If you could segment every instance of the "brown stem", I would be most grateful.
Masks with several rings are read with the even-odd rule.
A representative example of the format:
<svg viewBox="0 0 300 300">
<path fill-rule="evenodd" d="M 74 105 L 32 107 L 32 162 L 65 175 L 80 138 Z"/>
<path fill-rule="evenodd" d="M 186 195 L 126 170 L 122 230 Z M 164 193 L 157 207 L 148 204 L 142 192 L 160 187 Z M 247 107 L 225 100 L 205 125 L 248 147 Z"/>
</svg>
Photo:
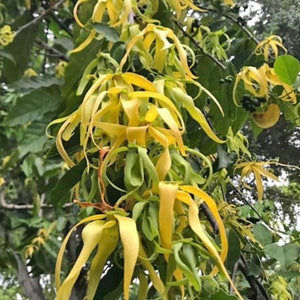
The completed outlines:
<svg viewBox="0 0 300 300">
<path fill-rule="evenodd" d="M 199 44 L 192 36 L 188 34 L 179 22 L 175 20 L 175 23 L 180 30 L 183 34 L 184 36 L 188 37 L 193 44 L 207 56 L 212 60 L 220 67 L 223 69 L 221 70 L 225 70 L 228 68 L 224 65 L 218 60 L 215 57 L 208 53 L 204 51 L 204 50 Z"/>
<path fill-rule="evenodd" d="M 37 38 L 35 42 L 38 46 L 44 49 L 50 53 L 47 55 L 52 55 L 57 57 L 66 61 L 68 61 L 68 57 L 63 53 L 55 48 L 50 46 L 42 40 L 38 38 Z"/>
<path fill-rule="evenodd" d="M 31 21 L 22 26 L 21 25 L 15 33 L 15 35 L 19 34 L 21 32 L 25 29 L 40 22 L 43 18 L 53 10 L 57 9 L 60 5 L 64 3 L 67 0 L 61 0 L 59 1 L 45 10 L 38 16 Z"/>
</svg>

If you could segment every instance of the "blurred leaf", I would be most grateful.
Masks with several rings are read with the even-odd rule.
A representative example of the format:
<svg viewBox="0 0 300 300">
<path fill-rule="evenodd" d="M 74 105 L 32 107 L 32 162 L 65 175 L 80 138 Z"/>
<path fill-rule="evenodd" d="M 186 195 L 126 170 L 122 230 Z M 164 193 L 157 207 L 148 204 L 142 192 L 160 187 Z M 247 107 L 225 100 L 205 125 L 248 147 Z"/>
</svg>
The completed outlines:
<svg viewBox="0 0 300 300">
<path fill-rule="evenodd" d="M 9 60 L 14 64 L 15 64 L 15 61 L 13 55 L 10 54 L 10 53 L 3 50 L 0 50 L 0 57 L 1 57 L 5 58 Z"/>
<path fill-rule="evenodd" d="M 236 300 L 239 299 L 235 296 L 226 294 L 224 291 L 220 290 L 220 291 L 210 297 L 209 300 Z"/>
<path fill-rule="evenodd" d="M 299 258 L 300 250 L 299 246 L 293 243 L 286 244 L 282 246 L 279 245 L 275 243 L 266 246 L 265 249 L 266 253 L 269 257 L 274 258 L 279 261 L 282 268 L 285 269 L 294 261 Z"/>
<path fill-rule="evenodd" d="M 64 82 L 62 80 L 54 77 L 46 76 L 35 76 L 27 78 L 22 78 L 19 80 L 11 84 L 11 88 L 12 87 L 19 93 L 27 93 L 33 90 L 37 90 L 40 88 L 45 87 L 49 87 L 53 85 L 60 85 Z"/>
<path fill-rule="evenodd" d="M 59 95 L 59 89 L 56 85 L 48 88 L 41 88 L 30 93 L 18 99 L 15 106 L 11 110 L 8 114 L 6 121 L 7 126 L 13 126 L 23 124 L 37 120 L 42 119 L 45 114 L 56 110 L 61 99 Z"/>
<path fill-rule="evenodd" d="M 236 156 L 234 153 L 229 154 L 225 151 L 221 145 L 219 145 L 217 146 L 218 160 L 218 169 L 228 168 L 229 167 L 235 162 Z"/>
<path fill-rule="evenodd" d="M 297 77 L 299 72 L 300 72 L 300 65 L 298 60 L 294 57 L 290 55 L 280 55 L 276 60 L 274 64 L 274 67 L 275 73 L 279 76 L 280 80 L 290 85 L 295 83 Z"/>
<path fill-rule="evenodd" d="M 253 228 L 254 237 L 263 245 L 271 244 L 273 240 L 272 236 L 272 232 L 265 226 L 263 224 L 257 223 L 259 224 L 255 224 Z"/>
<path fill-rule="evenodd" d="M 119 35 L 118 31 L 114 28 L 109 26 L 108 24 L 104 23 L 94 23 L 93 26 L 96 30 L 96 32 L 102 34 L 107 40 L 111 42 L 115 42 L 119 41 Z"/>
<path fill-rule="evenodd" d="M 70 195 L 70 191 L 76 183 L 77 184 L 80 180 L 83 172 L 86 167 L 86 159 L 83 159 L 75 166 L 66 172 L 58 182 L 54 188 L 51 192 L 51 201 L 57 208 L 57 206 L 61 206 L 66 203 L 69 199 Z"/>
<path fill-rule="evenodd" d="M 240 241 L 239 237 L 238 236 L 234 230 L 230 229 L 228 235 L 228 242 L 229 246 L 227 259 L 226 261 L 226 265 L 228 269 L 232 269 L 235 263 L 239 260 L 241 252 Z"/>
<path fill-rule="evenodd" d="M 38 121 L 30 124 L 26 129 L 24 135 L 19 144 L 18 147 L 19 152 L 21 157 L 28 153 L 37 153 L 43 150 L 44 145 L 48 138 L 45 134 L 45 130 L 47 125 L 43 122 Z"/>
<path fill-rule="evenodd" d="M 2 74 L 6 81 L 11 82 L 15 81 L 20 78 L 28 67 L 28 62 L 30 61 L 31 57 L 30 53 L 35 41 L 37 35 L 39 24 L 33 24 L 25 28 L 17 35 L 15 36 L 14 41 L 10 45 L 6 46 L 6 50 L 13 57 L 14 61 L 10 58 L 3 59 L 3 65 Z M 15 30 L 16 29 L 29 22 L 33 19 L 32 15 L 28 10 L 22 15 L 16 16 L 16 20 L 12 26 Z"/>
</svg>

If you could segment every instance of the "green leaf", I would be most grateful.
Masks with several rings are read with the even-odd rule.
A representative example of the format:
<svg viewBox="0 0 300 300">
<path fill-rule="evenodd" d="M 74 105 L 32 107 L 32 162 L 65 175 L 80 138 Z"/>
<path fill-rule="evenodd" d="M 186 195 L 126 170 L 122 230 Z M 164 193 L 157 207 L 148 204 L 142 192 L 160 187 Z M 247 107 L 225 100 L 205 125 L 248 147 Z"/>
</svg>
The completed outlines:
<svg viewBox="0 0 300 300">
<path fill-rule="evenodd" d="M 68 220 L 65 216 L 62 216 L 58 217 L 56 225 L 56 227 L 58 231 L 62 231 L 65 227 L 68 221 Z"/>
<path fill-rule="evenodd" d="M 0 50 L 0 57 L 2 57 L 7 59 L 11 61 L 11 63 L 15 64 L 15 60 L 13 56 L 14 55 L 12 55 L 9 53 L 3 50 Z"/>
<path fill-rule="evenodd" d="M 43 87 L 49 87 L 53 85 L 60 85 L 64 82 L 62 81 L 64 80 L 53 77 L 43 76 L 35 76 L 27 78 L 22 78 L 19 80 L 11 84 L 11 88 L 12 86 L 17 92 L 22 93 L 27 93 L 32 91 L 33 90 L 37 90 Z"/>
<path fill-rule="evenodd" d="M 228 241 L 229 247 L 228 254 L 226 262 L 226 265 L 228 269 L 232 269 L 234 265 L 238 260 L 240 257 L 241 250 L 239 237 L 238 236 L 234 230 L 230 229 L 229 232 L 228 237 Z"/>
<path fill-rule="evenodd" d="M 300 249 L 299 246 L 293 243 L 286 244 L 282 246 L 279 245 L 275 243 L 266 246 L 265 249 L 266 252 L 269 257 L 274 258 L 279 261 L 282 268 L 285 269 L 293 262 L 298 258 L 300 253 Z"/>
<path fill-rule="evenodd" d="M 58 182 L 54 188 L 51 192 L 51 197 L 50 195 L 51 202 L 55 204 L 57 206 L 61 206 L 69 200 L 70 193 L 70 189 L 81 180 L 82 174 L 84 170 L 86 167 L 86 159 L 83 159 L 75 166 L 66 172 Z"/>
<path fill-rule="evenodd" d="M 272 243 L 273 240 L 271 231 L 265 226 L 262 224 L 258 224 L 260 223 L 256 224 L 255 224 L 253 228 L 254 237 L 263 245 L 267 245 Z"/>
<path fill-rule="evenodd" d="M 7 46 L 6 46 L 5 50 L 10 53 L 13 58 L 13 61 L 10 56 L 3 59 L 3 66 L 2 73 L 7 82 L 11 82 L 15 81 L 23 75 L 24 71 L 28 68 L 29 62 L 32 58 L 31 51 L 35 41 L 39 26 L 39 22 L 37 22 L 23 29 L 21 33 L 16 35 L 13 42 Z M 18 28 L 23 25 L 28 23 L 34 18 L 31 12 L 27 11 L 22 15 L 15 16 L 15 21 L 12 25 L 12 28 Z"/>
<path fill-rule="evenodd" d="M 236 156 L 234 153 L 228 154 L 223 148 L 223 146 L 219 145 L 217 146 L 218 160 L 218 169 L 228 168 L 230 166 L 235 162 Z"/>
<path fill-rule="evenodd" d="M 15 106 L 11 110 L 8 114 L 6 121 L 7 126 L 13 126 L 23 124 L 42 119 L 46 113 L 52 112 L 56 110 L 60 101 L 59 90 L 58 86 L 53 86 L 50 88 L 42 88 L 34 91 L 18 99 Z"/>
<path fill-rule="evenodd" d="M 26 129 L 24 135 L 19 144 L 18 147 L 19 152 L 21 157 L 28 153 L 37 153 L 43 150 L 43 148 L 48 138 L 45 134 L 45 130 L 47 125 L 43 122 L 38 121 L 30 124 Z"/>
<path fill-rule="evenodd" d="M 213 295 L 208 299 L 213 300 L 236 300 L 239 299 L 235 296 L 226 294 L 224 291 L 221 290 L 216 293 L 216 294 Z"/>
<path fill-rule="evenodd" d="M 102 34 L 108 41 L 113 42 L 117 42 L 119 39 L 119 34 L 117 30 L 115 28 L 111 27 L 105 23 L 96 23 L 92 25 L 95 28 L 96 32 Z"/>
<path fill-rule="evenodd" d="M 296 80 L 297 76 L 300 71 L 300 65 L 298 60 L 294 57 L 290 55 L 282 55 L 277 58 L 274 64 L 274 68 L 275 72 L 284 83 L 290 84 L 294 84 Z"/>
</svg>

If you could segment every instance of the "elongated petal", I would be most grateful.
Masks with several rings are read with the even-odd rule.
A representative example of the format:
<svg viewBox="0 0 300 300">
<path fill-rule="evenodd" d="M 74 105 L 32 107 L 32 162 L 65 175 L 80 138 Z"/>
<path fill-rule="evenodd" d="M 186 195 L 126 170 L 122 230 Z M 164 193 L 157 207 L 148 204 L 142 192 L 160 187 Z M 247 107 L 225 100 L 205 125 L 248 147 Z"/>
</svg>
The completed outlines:
<svg viewBox="0 0 300 300">
<path fill-rule="evenodd" d="M 145 251 L 142 245 L 140 245 L 139 252 L 139 260 L 145 269 L 149 272 L 149 276 L 154 287 L 163 298 L 161 299 L 166 300 L 168 299 L 167 295 L 165 295 L 165 287 L 159 276 L 158 276 Z"/>
<path fill-rule="evenodd" d="M 190 204 L 189 209 L 189 223 L 192 229 L 197 235 L 201 240 L 210 253 L 212 254 L 217 263 L 220 270 L 225 276 L 230 283 L 235 292 L 239 298 L 239 299 L 243 300 L 243 298 L 240 294 L 236 288 L 227 271 L 220 256 L 215 247 L 211 241 L 208 237 L 206 232 L 203 229 L 201 223 L 200 225 L 198 214 L 199 214 L 198 209 L 196 203 L 192 201 Z"/>
<path fill-rule="evenodd" d="M 176 196 L 177 189 L 177 185 L 171 184 L 167 184 L 163 182 L 159 182 L 159 194 L 160 198 L 159 207 L 159 227 L 161 242 L 163 247 L 168 249 L 172 249 L 172 237 L 174 217 L 174 213 L 173 209 Z"/>
<path fill-rule="evenodd" d="M 129 83 L 137 86 L 144 89 L 146 91 L 156 92 L 156 88 L 154 84 L 150 81 L 148 80 L 144 77 L 134 73 L 129 72 L 122 74 L 122 78 Z"/>
<path fill-rule="evenodd" d="M 101 220 L 107 216 L 105 215 L 98 215 L 86 218 L 77 223 L 69 232 L 65 238 L 63 242 L 57 257 L 56 267 L 55 272 L 55 278 L 57 291 L 57 299 L 60 300 L 69 299 L 73 286 L 80 273 L 81 270 L 84 265 L 98 242 L 102 232 L 105 221 Z M 91 222 L 84 229 L 82 233 L 82 237 L 84 245 L 72 269 L 62 285 L 60 285 L 60 273 L 62 260 L 66 245 L 71 235 L 76 227 L 87 222 Z"/>
<path fill-rule="evenodd" d="M 182 138 L 181 133 L 178 127 L 178 126 L 170 113 L 168 109 L 164 108 L 160 108 L 159 107 L 158 112 L 160 116 L 167 125 L 168 125 L 172 132 L 175 138 L 179 149 L 182 154 L 185 155 L 185 147 Z"/>
<path fill-rule="evenodd" d="M 225 261 L 227 256 L 228 250 L 228 243 L 225 229 L 224 224 L 219 214 L 217 205 L 216 204 L 214 200 L 206 193 L 198 188 L 191 186 L 180 186 L 180 189 L 187 192 L 192 194 L 201 199 L 206 203 L 210 210 L 218 226 L 221 240 L 221 245 L 222 247 L 220 256 L 223 262 Z"/>
<path fill-rule="evenodd" d="M 124 299 L 129 300 L 129 289 L 133 274 L 138 255 L 139 249 L 139 238 L 137 230 L 135 221 L 133 219 L 119 215 L 115 214 L 114 216 L 118 221 L 119 225 L 119 229 L 120 235 L 124 250 L 124 282 L 123 286 L 124 292 Z"/>
<path fill-rule="evenodd" d="M 163 153 L 159 158 L 157 162 L 155 167 L 157 171 L 158 176 L 160 181 L 163 181 L 168 173 L 171 167 L 172 162 L 168 147 L 166 148 Z"/>
<path fill-rule="evenodd" d="M 115 249 L 118 244 L 119 239 L 119 235 L 118 228 L 116 225 L 116 221 L 113 220 L 106 223 L 103 227 L 101 238 L 99 239 L 97 252 L 92 261 L 89 273 L 89 280 L 87 290 L 87 299 L 94 299 L 94 296 L 97 290 L 98 285 L 102 275 L 104 267 L 109 257 Z"/>
<path fill-rule="evenodd" d="M 89 34 L 87 38 L 78 46 L 72 50 L 71 49 L 70 53 L 74 53 L 79 52 L 81 51 L 89 45 L 93 40 L 96 35 L 96 31 L 94 28 Z"/>
<path fill-rule="evenodd" d="M 256 185 L 258 196 L 258 200 L 262 200 L 263 194 L 263 189 L 264 191 L 263 186 L 262 179 L 260 173 L 257 169 L 254 168 L 253 171 L 255 177 Z"/>
</svg>

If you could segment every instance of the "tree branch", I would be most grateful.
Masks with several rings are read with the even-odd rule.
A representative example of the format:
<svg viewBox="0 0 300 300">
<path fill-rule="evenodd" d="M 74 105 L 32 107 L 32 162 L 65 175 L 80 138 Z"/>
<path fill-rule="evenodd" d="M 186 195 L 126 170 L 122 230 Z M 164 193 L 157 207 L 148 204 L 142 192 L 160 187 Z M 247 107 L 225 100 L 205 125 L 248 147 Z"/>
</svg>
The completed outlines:
<svg viewBox="0 0 300 300">
<path fill-rule="evenodd" d="M 22 26 L 21 25 L 15 33 L 15 35 L 17 35 L 27 28 L 40 22 L 47 14 L 51 13 L 51 11 L 56 9 L 67 0 L 61 0 L 59 1 L 45 10 L 38 16 L 31 21 Z"/>
<path fill-rule="evenodd" d="M 32 300 L 45 300 L 45 297 L 42 290 L 41 286 L 40 286 L 38 278 L 31 278 L 28 272 L 27 267 L 23 261 L 20 256 L 15 253 L 14 254 L 15 258 L 17 262 L 18 268 L 18 280 L 20 285 L 23 289 L 25 296 Z"/>
<path fill-rule="evenodd" d="M 224 14 L 223 16 L 237 24 L 257 45 L 259 42 L 251 32 L 243 25 L 236 19 L 231 16 L 227 14 Z M 197 5 L 198 8 L 211 12 L 216 13 L 219 15 L 217 10 L 204 7 L 200 5 Z"/>
<path fill-rule="evenodd" d="M 7 203 L 4 197 L 3 193 L 0 192 L 0 207 L 1 207 L 7 210 L 30 210 L 34 208 L 34 205 L 32 204 L 17 204 Z M 41 209 L 45 208 L 49 209 L 53 208 L 53 205 L 44 203 L 41 204 Z M 62 207 L 64 208 L 69 207 L 75 205 L 72 203 L 67 203 Z"/>
<path fill-rule="evenodd" d="M 35 42 L 36 44 L 47 51 L 52 55 L 62 59 L 66 61 L 68 61 L 68 57 L 63 53 L 55 48 L 50 46 L 46 43 L 40 39 L 38 37 Z"/>
<path fill-rule="evenodd" d="M 242 255 L 240 259 L 238 262 L 237 262 L 239 270 L 241 271 L 249 283 L 255 296 L 255 299 L 262 300 L 271 300 L 267 293 L 265 289 L 255 276 L 250 274 L 248 266 L 244 257 Z"/>
<path fill-rule="evenodd" d="M 188 37 L 193 44 L 200 50 L 202 51 L 202 53 L 209 57 L 212 60 L 220 67 L 223 69 L 221 70 L 225 70 L 228 68 L 224 65 L 218 60 L 215 57 L 208 53 L 204 51 L 204 50 L 194 38 L 186 32 L 182 26 L 179 22 L 175 20 L 175 23 L 180 30 L 183 34 L 184 36 Z"/>
</svg>

